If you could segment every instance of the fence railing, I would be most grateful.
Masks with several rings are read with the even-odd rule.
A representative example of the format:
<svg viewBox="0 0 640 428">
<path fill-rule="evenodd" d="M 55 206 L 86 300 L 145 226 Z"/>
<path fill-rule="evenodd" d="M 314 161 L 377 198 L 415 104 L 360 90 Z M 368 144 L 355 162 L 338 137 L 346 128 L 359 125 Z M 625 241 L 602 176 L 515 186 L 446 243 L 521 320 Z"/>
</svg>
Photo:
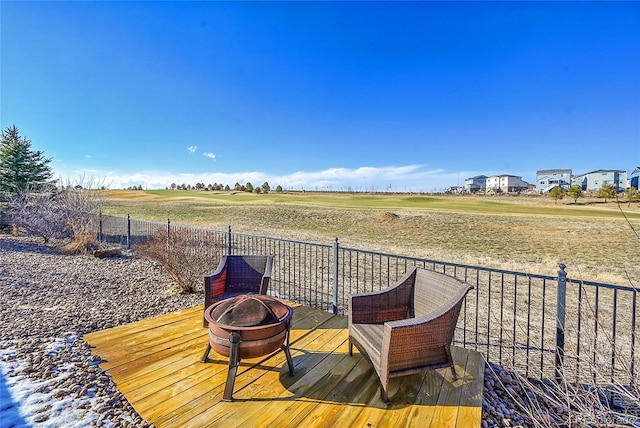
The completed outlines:
<svg viewBox="0 0 640 428">
<path fill-rule="evenodd" d="M 165 223 L 101 215 L 99 237 L 102 242 L 117 243 L 130 249 L 166 229 L 167 237 L 176 227 L 188 231 L 199 239 L 216 244 L 209 247 L 219 252 L 217 259 L 224 254 L 269 254 L 275 256 L 269 293 L 306 305 L 344 315 L 350 294 L 382 289 L 398 279 L 409 267 L 416 266 L 449 274 L 474 285 L 474 290 L 468 294 L 461 312 L 456 333 L 456 344 L 481 351 L 489 362 L 514 366 L 530 376 L 541 378 L 573 377 L 576 381 L 605 380 L 637 385 L 640 356 L 635 351 L 640 320 L 637 314 L 638 290 L 632 286 L 608 284 L 568 278 L 565 264 L 560 264 L 557 277 L 496 269 L 342 247 L 337 238 L 330 244 L 314 243 L 237 233 L 229 227 L 227 232 Z"/>
</svg>

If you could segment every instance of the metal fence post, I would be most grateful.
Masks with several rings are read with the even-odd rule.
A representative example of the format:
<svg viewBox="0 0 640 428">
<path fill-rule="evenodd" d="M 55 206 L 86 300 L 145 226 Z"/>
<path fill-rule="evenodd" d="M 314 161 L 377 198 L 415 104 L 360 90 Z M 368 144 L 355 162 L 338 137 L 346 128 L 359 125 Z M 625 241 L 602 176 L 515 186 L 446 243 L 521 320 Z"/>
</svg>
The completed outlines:
<svg viewBox="0 0 640 428">
<path fill-rule="evenodd" d="M 170 240 L 170 224 L 171 226 L 170 218 L 168 218 L 167 221 L 167 248 L 169 248 Z"/>
<path fill-rule="evenodd" d="M 339 244 L 337 236 L 334 243 L 334 258 L 333 281 L 333 313 L 338 315 L 338 274 L 339 270 L 338 266 L 338 262 Z"/>
<path fill-rule="evenodd" d="M 557 382 L 562 381 L 563 375 L 562 370 L 564 365 L 565 327 L 566 294 L 566 287 L 567 275 L 565 270 L 566 266 L 565 264 L 560 264 L 558 274 L 557 302 L 556 329 L 555 371 L 555 378 Z"/>
<path fill-rule="evenodd" d="M 100 212 L 99 215 L 99 225 L 98 240 L 101 244 L 103 241 L 103 227 L 102 212 Z"/>
<path fill-rule="evenodd" d="M 131 248 L 131 223 L 130 214 L 127 214 L 127 249 L 130 250 Z"/>
<path fill-rule="evenodd" d="M 232 230 L 230 224 L 228 227 L 228 255 L 232 255 Z"/>
</svg>

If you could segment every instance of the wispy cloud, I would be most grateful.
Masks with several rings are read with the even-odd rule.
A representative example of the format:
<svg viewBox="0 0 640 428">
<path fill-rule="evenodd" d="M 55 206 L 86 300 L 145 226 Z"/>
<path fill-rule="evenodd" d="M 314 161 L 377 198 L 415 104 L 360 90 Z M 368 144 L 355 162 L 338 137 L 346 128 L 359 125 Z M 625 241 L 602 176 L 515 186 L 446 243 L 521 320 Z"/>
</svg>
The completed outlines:
<svg viewBox="0 0 640 428">
<path fill-rule="evenodd" d="M 251 183 L 255 186 L 267 182 L 274 188 L 279 185 L 286 190 L 372 191 L 381 192 L 439 192 L 456 185 L 463 185 L 464 179 L 483 173 L 487 175 L 488 171 L 447 171 L 440 169 L 426 169 L 423 165 L 414 164 L 410 165 L 374 167 L 365 166 L 356 168 L 335 167 L 317 171 L 299 171 L 284 175 L 276 175 L 258 171 L 246 171 L 226 173 L 220 172 L 195 174 L 191 173 L 174 173 L 159 171 L 152 171 L 131 173 L 110 171 L 106 172 L 92 171 L 90 175 L 108 183 L 110 188 L 118 189 L 141 185 L 146 189 L 163 189 L 174 183 L 178 185 L 186 184 L 194 185 L 199 182 L 207 184 L 227 184 L 232 188 L 236 182 L 242 184 Z"/>
<path fill-rule="evenodd" d="M 90 154 L 85 154 L 84 157 L 88 159 L 91 159 L 93 156 Z"/>
<path fill-rule="evenodd" d="M 204 156 L 209 158 L 213 160 L 215 160 L 216 159 L 216 155 L 214 153 L 208 152 L 204 152 L 203 155 Z"/>
<path fill-rule="evenodd" d="M 188 152 L 191 154 L 195 153 L 197 151 L 198 147 L 195 145 L 187 147 Z"/>
</svg>

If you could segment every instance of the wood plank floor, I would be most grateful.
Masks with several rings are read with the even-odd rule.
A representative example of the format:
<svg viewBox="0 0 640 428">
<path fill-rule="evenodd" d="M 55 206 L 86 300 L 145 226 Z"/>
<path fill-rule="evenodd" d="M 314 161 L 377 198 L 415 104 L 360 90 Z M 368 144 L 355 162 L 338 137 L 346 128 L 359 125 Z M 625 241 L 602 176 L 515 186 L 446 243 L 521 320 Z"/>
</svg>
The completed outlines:
<svg viewBox="0 0 640 428">
<path fill-rule="evenodd" d="M 202 327 L 203 306 L 201 306 L 85 335 L 84 339 L 94 348 L 93 353 L 102 358 L 101 367 L 109 372 L 120 390 L 143 418 L 159 427 L 424 427 L 479 427 L 481 423 L 484 362 L 479 353 L 456 347 L 452 349 L 459 379 L 453 382 L 450 369 L 442 369 L 392 380 L 389 392 L 394 404 L 387 406 L 379 399 L 379 381 L 373 369 L 360 354 L 348 355 L 347 318 L 302 306 L 295 307 L 291 333 L 291 350 L 296 372 L 294 376 L 289 376 L 284 352 L 280 351 L 266 357 L 241 361 L 234 389 L 234 402 L 221 402 L 227 375 L 228 360 L 212 351 L 207 364 L 199 362 L 207 343 L 207 329 Z"/>
</svg>

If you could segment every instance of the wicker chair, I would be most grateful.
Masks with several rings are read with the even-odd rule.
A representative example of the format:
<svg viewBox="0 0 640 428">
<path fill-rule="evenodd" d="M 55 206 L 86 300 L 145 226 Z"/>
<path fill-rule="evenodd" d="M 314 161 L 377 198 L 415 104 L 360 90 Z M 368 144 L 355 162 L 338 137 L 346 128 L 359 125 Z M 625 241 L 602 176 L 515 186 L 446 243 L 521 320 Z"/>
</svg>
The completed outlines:
<svg viewBox="0 0 640 428">
<path fill-rule="evenodd" d="M 230 255 L 223 256 L 215 272 L 210 275 L 204 277 L 205 287 L 205 299 L 204 308 L 205 310 L 216 301 L 244 294 L 254 293 L 255 294 L 266 294 L 268 289 L 273 262 L 273 256 L 255 255 Z M 203 327 L 208 327 L 208 322 L 203 318 Z"/>
<path fill-rule="evenodd" d="M 352 295 L 349 301 L 348 325 L 349 331 L 349 354 L 353 355 L 353 344 L 369 360 L 380 378 L 382 400 L 389 403 L 388 390 L 390 378 L 407 375 L 435 368 L 450 367 L 456 380 L 455 368 L 451 355 L 450 348 L 461 307 L 466 293 L 474 287 L 448 275 L 414 267 L 389 288 L 376 292 Z"/>
</svg>

